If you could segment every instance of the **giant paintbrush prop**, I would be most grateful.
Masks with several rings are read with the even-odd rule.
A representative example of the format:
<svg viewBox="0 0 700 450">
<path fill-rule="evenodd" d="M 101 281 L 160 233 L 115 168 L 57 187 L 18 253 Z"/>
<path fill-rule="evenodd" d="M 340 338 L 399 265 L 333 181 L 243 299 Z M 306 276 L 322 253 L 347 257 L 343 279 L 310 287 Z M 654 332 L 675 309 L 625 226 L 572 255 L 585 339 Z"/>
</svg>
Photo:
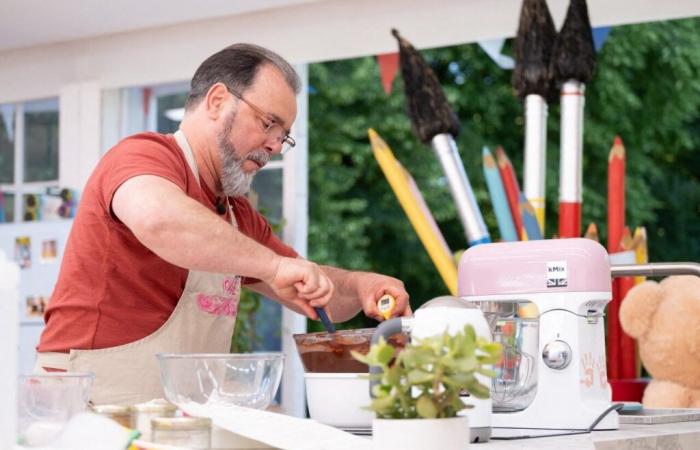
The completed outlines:
<svg viewBox="0 0 700 450">
<path fill-rule="evenodd" d="M 515 59 L 516 63 L 512 78 L 512 85 L 516 93 L 525 104 L 525 133 L 523 191 L 525 197 L 534 208 L 541 233 L 544 234 L 545 206 L 546 145 L 547 101 L 553 97 L 553 86 L 550 69 L 551 53 L 557 33 L 545 0 L 524 0 L 522 5 L 519 26 L 514 44 Z"/>
<path fill-rule="evenodd" d="M 583 138 L 583 128 L 585 84 L 591 80 L 595 67 L 595 51 L 590 21 L 585 0 L 571 0 L 563 26 L 555 40 L 551 63 L 553 77 L 561 88 L 560 187 L 559 196 L 559 236 L 563 238 L 580 236 L 581 230 L 582 174 Z"/>
<path fill-rule="evenodd" d="M 430 143 L 438 158 L 448 182 L 452 196 L 470 246 L 491 241 L 455 143 L 454 137 L 458 135 L 460 127 L 456 116 L 448 103 L 436 76 L 418 51 L 395 30 L 391 31 L 399 42 L 400 52 L 400 64 L 407 101 L 407 110 L 414 132 L 423 143 Z"/>
</svg>

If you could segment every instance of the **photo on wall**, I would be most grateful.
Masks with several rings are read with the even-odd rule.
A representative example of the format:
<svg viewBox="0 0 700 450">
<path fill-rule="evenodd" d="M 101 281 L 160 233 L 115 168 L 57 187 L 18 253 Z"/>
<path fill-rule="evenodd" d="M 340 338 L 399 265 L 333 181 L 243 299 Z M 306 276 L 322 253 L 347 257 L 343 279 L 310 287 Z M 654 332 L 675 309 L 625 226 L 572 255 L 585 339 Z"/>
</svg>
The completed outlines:
<svg viewBox="0 0 700 450">
<path fill-rule="evenodd" d="M 21 269 L 26 269 L 31 267 L 31 240 L 29 236 L 20 236 L 15 239 L 15 261 Z"/>
<path fill-rule="evenodd" d="M 46 308 L 47 302 L 47 297 L 42 295 L 36 296 L 27 296 L 25 302 L 25 309 L 26 317 L 31 318 L 39 317 L 39 318 L 43 317 Z"/>
<path fill-rule="evenodd" d="M 43 264 L 47 264 L 56 262 L 57 254 L 57 243 L 55 239 L 42 240 L 41 247 L 40 262 Z"/>
</svg>

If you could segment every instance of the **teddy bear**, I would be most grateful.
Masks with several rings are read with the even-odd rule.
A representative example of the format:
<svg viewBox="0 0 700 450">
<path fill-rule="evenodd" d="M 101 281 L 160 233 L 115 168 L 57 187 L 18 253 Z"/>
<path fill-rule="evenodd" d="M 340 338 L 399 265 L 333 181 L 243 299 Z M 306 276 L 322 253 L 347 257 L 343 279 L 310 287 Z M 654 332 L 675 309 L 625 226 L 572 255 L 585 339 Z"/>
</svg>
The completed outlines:
<svg viewBox="0 0 700 450">
<path fill-rule="evenodd" d="M 645 281 L 632 288 L 622 302 L 619 313 L 621 325 L 625 332 L 638 341 L 641 362 L 653 378 L 645 390 L 642 402 L 646 408 L 700 408 L 700 276 L 670 276 L 659 283 L 652 281 Z"/>
</svg>

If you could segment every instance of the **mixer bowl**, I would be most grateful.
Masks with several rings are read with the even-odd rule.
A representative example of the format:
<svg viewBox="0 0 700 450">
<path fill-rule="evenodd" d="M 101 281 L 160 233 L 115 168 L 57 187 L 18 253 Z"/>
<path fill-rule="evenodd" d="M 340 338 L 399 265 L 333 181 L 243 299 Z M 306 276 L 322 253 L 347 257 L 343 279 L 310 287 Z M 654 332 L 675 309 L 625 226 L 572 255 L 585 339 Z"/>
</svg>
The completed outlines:
<svg viewBox="0 0 700 450">
<path fill-rule="evenodd" d="M 167 401 L 179 406 L 190 404 L 229 406 L 234 405 L 258 409 L 264 409 L 269 406 L 278 389 L 282 373 L 284 357 L 283 353 L 217 354 L 168 354 L 162 353 L 156 355 L 160 365 L 161 379 Z"/>
</svg>

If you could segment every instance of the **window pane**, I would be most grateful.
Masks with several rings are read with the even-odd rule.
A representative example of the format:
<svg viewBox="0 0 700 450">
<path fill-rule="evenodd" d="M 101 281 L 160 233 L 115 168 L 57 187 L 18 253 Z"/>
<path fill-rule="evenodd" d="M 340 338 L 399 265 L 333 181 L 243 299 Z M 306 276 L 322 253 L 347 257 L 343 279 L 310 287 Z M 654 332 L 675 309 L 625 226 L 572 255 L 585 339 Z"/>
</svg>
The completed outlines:
<svg viewBox="0 0 700 450">
<path fill-rule="evenodd" d="M 14 136 L 15 110 L 14 105 L 8 104 L 0 105 L 0 183 L 6 183 L 10 184 L 14 183 Z"/>
<path fill-rule="evenodd" d="M 256 204 L 257 199 L 257 208 L 274 225 L 279 223 L 282 217 L 282 185 L 283 181 L 281 168 L 265 169 L 260 171 L 255 177 L 252 184 L 252 203 Z M 275 230 L 278 235 L 281 230 Z"/>
<path fill-rule="evenodd" d="M 174 133 L 179 127 L 181 116 L 184 112 L 183 109 L 189 92 L 182 92 L 168 95 L 162 95 L 157 97 L 157 131 L 160 133 Z"/>
<path fill-rule="evenodd" d="M 9 223 L 14 222 L 14 206 L 15 194 L 12 193 L 0 192 L 0 223 Z"/>
<path fill-rule="evenodd" d="M 58 180 L 58 105 L 56 100 L 51 101 L 29 102 L 25 104 L 25 111 L 24 118 L 25 122 L 24 143 L 24 182 Z"/>
</svg>

